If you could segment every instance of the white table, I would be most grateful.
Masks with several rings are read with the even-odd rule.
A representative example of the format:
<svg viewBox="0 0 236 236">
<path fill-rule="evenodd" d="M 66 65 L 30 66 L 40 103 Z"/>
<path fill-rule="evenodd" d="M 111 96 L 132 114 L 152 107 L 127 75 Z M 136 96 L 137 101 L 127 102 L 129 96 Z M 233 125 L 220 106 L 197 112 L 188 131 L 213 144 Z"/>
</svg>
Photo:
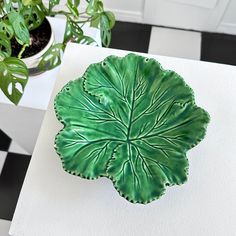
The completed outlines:
<svg viewBox="0 0 236 236">
<path fill-rule="evenodd" d="M 5 96 L 0 89 L 0 128 L 6 133 L 15 141 L 19 144 L 27 151 L 32 154 L 34 148 L 41 125 L 45 112 L 47 109 L 55 82 L 59 67 L 39 75 L 30 77 L 24 93 L 20 102 L 18 106 L 13 105 Z M 55 38 L 55 42 L 62 42 L 63 40 L 65 28 L 65 20 L 60 18 L 56 18 L 48 17 L 49 20 L 52 26 Z M 83 28 L 85 34 L 93 38 L 100 44 L 100 33 L 97 29 L 88 27 L 86 24 Z"/>
<path fill-rule="evenodd" d="M 131 204 L 120 196 L 113 187 L 110 180 L 103 178 L 93 181 L 82 179 L 64 172 L 59 158 L 53 148 L 55 135 L 63 127 L 56 119 L 53 108 L 54 97 L 67 82 L 82 75 L 89 64 L 100 61 L 110 54 L 123 56 L 128 53 L 124 51 L 69 44 L 64 55 L 64 59 L 40 133 L 20 196 L 10 230 L 10 234 L 14 236 L 123 236 L 190 236 L 236 236 L 236 156 L 236 101 L 236 69 L 232 66 L 159 56 L 149 56 L 155 58 L 162 64 L 164 68 L 173 69 L 184 77 L 186 81 L 195 91 L 196 103 L 207 110 L 211 114 L 211 119 L 205 139 L 188 153 L 190 164 L 189 180 L 186 184 L 168 188 L 165 195 L 158 200 L 146 205 Z"/>
</svg>

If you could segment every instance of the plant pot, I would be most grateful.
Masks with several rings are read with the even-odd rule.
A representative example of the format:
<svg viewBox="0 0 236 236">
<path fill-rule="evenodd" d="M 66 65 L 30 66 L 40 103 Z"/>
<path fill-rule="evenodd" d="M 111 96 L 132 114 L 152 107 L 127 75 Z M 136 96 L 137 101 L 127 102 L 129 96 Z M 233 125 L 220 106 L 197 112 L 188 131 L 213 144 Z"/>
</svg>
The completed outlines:
<svg viewBox="0 0 236 236">
<path fill-rule="evenodd" d="M 45 18 L 44 23 L 45 24 L 47 24 L 47 26 L 50 32 L 50 36 L 47 43 L 42 49 L 42 50 L 31 56 L 23 58 L 22 59 L 26 65 L 29 70 L 30 77 L 31 76 L 37 75 L 44 72 L 38 69 L 38 65 L 42 57 L 49 48 L 53 45 L 54 41 L 54 36 L 51 25 L 47 18 Z M 43 27 L 39 26 L 38 30 L 42 30 L 42 33 L 44 30 L 44 25 Z"/>
</svg>

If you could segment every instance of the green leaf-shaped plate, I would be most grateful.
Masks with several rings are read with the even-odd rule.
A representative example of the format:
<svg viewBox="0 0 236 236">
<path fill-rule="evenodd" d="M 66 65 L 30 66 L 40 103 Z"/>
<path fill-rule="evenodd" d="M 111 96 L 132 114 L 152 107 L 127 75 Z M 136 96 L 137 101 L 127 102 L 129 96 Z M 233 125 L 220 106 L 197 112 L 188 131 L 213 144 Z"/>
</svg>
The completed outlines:
<svg viewBox="0 0 236 236">
<path fill-rule="evenodd" d="M 70 82 L 60 91 L 55 100 L 55 108 L 58 119 L 64 124 L 64 128 L 57 135 L 55 141 L 55 147 L 62 160 L 63 168 L 69 173 L 89 179 L 95 179 L 99 177 L 107 177 L 113 181 L 114 186 L 121 196 L 125 197 L 129 202 L 147 204 L 163 195 L 167 186 L 183 184 L 187 179 L 188 169 L 188 160 L 186 156 L 186 152 L 204 138 L 209 120 L 209 114 L 195 104 L 192 90 L 176 72 L 164 70 L 156 60 L 142 57 L 135 54 L 130 54 L 124 57 L 109 56 L 103 62 L 90 65 L 81 78 Z"/>
</svg>

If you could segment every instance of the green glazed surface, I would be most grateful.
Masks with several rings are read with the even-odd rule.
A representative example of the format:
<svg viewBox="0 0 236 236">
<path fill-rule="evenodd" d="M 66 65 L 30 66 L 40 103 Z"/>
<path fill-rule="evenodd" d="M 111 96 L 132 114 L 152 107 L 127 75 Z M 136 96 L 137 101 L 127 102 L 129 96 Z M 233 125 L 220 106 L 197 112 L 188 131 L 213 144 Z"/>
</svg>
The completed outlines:
<svg viewBox="0 0 236 236">
<path fill-rule="evenodd" d="M 111 179 L 119 194 L 131 202 L 145 204 L 159 198 L 164 193 L 167 186 L 183 184 L 187 180 L 188 168 L 188 160 L 186 156 L 186 152 L 204 138 L 209 120 L 208 113 L 195 105 L 193 91 L 176 72 L 164 70 L 156 60 L 142 57 L 135 54 L 130 54 L 124 57 L 109 56 L 103 62 L 90 65 L 84 74 L 82 78 L 70 82 L 60 91 L 55 100 L 55 109 L 58 120 L 64 124 L 64 128 L 57 134 L 55 141 L 55 149 L 60 156 L 65 170 L 70 173 L 89 179 L 95 179 L 99 177 L 106 177 Z"/>
</svg>

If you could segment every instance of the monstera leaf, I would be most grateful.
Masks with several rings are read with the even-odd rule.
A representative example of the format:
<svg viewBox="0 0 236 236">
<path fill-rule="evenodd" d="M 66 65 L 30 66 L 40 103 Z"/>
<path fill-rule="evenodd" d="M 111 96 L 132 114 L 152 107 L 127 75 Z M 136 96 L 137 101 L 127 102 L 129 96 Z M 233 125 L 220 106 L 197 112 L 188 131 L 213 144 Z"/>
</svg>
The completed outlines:
<svg viewBox="0 0 236 236">
<path fill-rule="evenodd" d="M 7 57 L 9 58 L 6 58 L 2 61 L 0 61 L 0 87 L 3 92 L 8 98 L 11 101 L 16 105 L 18 104 L 23 94 L 24 90 L 25 87 L 28 81 L 28 70 L 24 62 L 17 58 L 11 57 Z"/>
<path fill-rule="evenodd" d="M 86 12 L 87 14 L 92 16 L 93 15 L 97 13 L 99 13 L 103 12 L 103 2 L 99 0 L 90 0 L 86 9 Z"/>
<path fill-rule="evenodd" d="M 105 12 L 101 14 L 100 19 L 100 31 L 103 45 L 106 47 L 108 47 L 110 45 L 111 39 L 111 30 L 115 23 L 115 19 L 113 13 L 109 12 Z"/>
<path fill-rule="evenodd" d="M 71 40 L 76 40 L 81 36 L 83 35 L 83 31 L 79 25 L 68 16 L 67 18 L 66 27 L 64 35 L 64 41 L 62 42 L 66 43 Z"/>
<path fill-rule="evenodd" d="M 63 50 L 64 52 L 64 44 L 60 43 L 57 43 L 49 48 L 43 56 L 38 66 L 39 70 L 44 71 L 53 69 L 59 65 L 61 64 L 61 55 Z"/>
<path fill-rule="evenodd" d="M 72 41 L 80 44 L 90 45 L 93 45 L 97 46 L 97 42 L 92 38 L 88 36 L 82 35 L 80 35 L 77 37 L 78 38 Z"/>
<path fill-rule="evenodd" d="M 160 197 L 164 192 L 167 186 L 183 184 L 187 179 L 188 169 L 188 160 L 185 153 L 197 144 L 204 137 L 209 119 L 209 114 L 195 104 L 192 90 L 179 75 L 172 71 L 162 69 L 157 61 L 133 54 L 129 54 L 123 58 L 110 56 L 100 63 L 90 65 L 81 79 L 69 82 L 55 98 L 55 108 L 58 119 L 65 126 L 55 138 L 55 147 L 62 160 L 64 169 L 70 173 L 89 179 L 95 179 L 99 177 L 109 177 L 120 194 L 131 202 L 145 204 Z"/>
<path fill-rule="evenodd" d="M 13 37 L 14 33 L 14 31 L 8 20 L 7 19 L 5 20 L 1 20 L 0 23 L 0 33 L 5 35 L 8 39 L 11 39 Z"/>
<path fill-rule="evenodd" d="M 0 55 L 4 56 L 4 58 L 6 57 L 10 57 L 12 51 L 11 49 L 11 45 L 10 41 L 6 35 L 0 32 Z"/>
<path fill-rule="evenodd" d="M 23 5 L 26 6 L 35 6 L 41 3 L 43 1 L 39 0 L 22 0 Z"/>
<path fill-rule="evenodd" d="M 52 8 L 60 3 L 60 0 L 49 0 L 49 10 L 51 13 Z"/>
<path fill-rule="evenodd" d="M 8 15 L 9 21 L 13 28 L 15 35 L 16 39 L 18 42 L 18 43 L 22 45 L 25 44 L 29 45 L 30 41 L 30 38 L 29 31 L 25 23 L 24 19 L 20 13 L 13 10 Z"/>
<path fill-rule="evenodd" d="M 37 4 L 39 5 L 33 6 L 35 5 L 25 6 L 21 9 L 21 14 L 23 15 L 25 22 L 25 23 L 29 30 L 31 30 L 35 29 L 41 25 L 45 17 L 43 6 L 42 4 Z"/>
<path fill-rule="evenodd" d="M 79 16 L 79 12 L 77 7 L 72 0 L 67 0 L 67 4 L 66 4 L 69 10 L 74 16 L 74 17 L 78 17 Z"/>
</svg>

